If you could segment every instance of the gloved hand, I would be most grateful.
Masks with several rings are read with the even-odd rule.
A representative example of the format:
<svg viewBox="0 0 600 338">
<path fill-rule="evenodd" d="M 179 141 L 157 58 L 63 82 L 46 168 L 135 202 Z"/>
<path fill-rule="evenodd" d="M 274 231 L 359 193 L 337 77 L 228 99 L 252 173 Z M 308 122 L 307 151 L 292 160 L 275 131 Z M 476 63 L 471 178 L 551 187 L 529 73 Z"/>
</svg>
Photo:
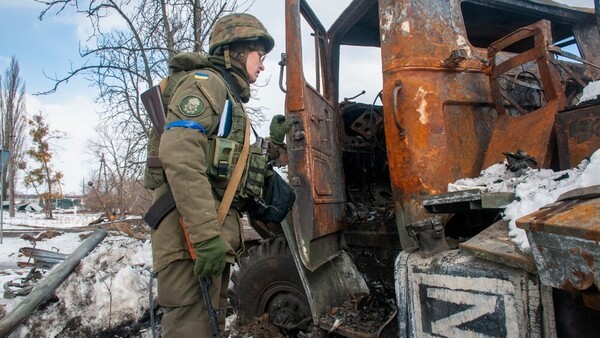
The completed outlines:
<svg viewBox="0 0 600 338">
<path fill-rule="evenodd" d="M 194 247 L 196 255 L 196 259 L 194 267 L 194 274 L 199 275 L 202 277 L 207 277 L 221 275 L 224 269 L 226 262 L 226 253 L 228 249 L 227 245 L 220 236 L 218 236 L 202 242 L 194 244 Z"/>
<path fill-rule="evenodd" d="M 285 116 L 278 114 L 273 117 L 270 126 L 270 138 L 273 143 L 280 145 L 284 145 L 284 140 L 285 134 L 289 131 L 291 127 L 293 122 L 290 120 L 286 120 Z"/>
</svg>

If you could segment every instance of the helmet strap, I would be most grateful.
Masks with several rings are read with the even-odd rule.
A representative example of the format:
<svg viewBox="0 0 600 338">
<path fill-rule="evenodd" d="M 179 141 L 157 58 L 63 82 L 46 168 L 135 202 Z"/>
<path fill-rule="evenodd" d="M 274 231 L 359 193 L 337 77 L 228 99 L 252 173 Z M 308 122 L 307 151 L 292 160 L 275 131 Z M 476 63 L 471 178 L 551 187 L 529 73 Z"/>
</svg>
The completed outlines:
<svg viewBox="0 0 600 338">
<path fill-rule="evenodd" d="M 230 69 L 232 67 L 231 64 L 231 58 L 229 50 L 229 46 L 223 46 L 224 52 L 224 57 L 225 65 L 226 69 Z"/>
</svg>

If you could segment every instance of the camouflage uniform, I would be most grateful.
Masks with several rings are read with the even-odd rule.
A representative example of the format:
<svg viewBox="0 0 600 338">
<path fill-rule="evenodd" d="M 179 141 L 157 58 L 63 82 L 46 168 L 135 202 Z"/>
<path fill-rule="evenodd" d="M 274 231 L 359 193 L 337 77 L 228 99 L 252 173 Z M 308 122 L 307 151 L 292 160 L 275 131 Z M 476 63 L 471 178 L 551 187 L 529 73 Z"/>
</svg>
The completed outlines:
<svg viewBox="0 0 600 338">
<path fill-rule="evenodd" d="M 220 236 L 227 245 L 227 262 L 234 263 L 237 251 L 241 249 L 243 242 L 239 212 L 234 206 L 230 208 L 221 227 L 217 225 L 216 218 L 221 194 L 228 182 L 217 182 L 207 175 L 206 158 L 209 144 L 208 137 L 216 134 L 226 100 L 232 103 L 234 119 L 230 137 L 243 143 L 246 114 L 240 99 L 234 97 L 228 85 L 215 66 L 225 66 L 238 84 L 241 100 L 248 100 L 250 90 L 245 65 L 233 58 L 218 54 L 225 46 L 240 39 L 262 38 L 266 53 L 273 48 L 273 40 L 259 21 L 247 14 L 232 14 L 221 19 L 216 23 L 211 36 L 210 50 L 211 56 L 207 59 L 202 58 L 198 69 L 191 71 L 178 82 L 168 105 L 167 124 L 178 120 L 198 122 L 206 132 L 191 128 L 171 128 L 163 133 L 160 140 L 159 156 L 165 172 L 166 182 L 154 191 L 155 201 L 170 189 L 178 206 L 164 218 L 156 230 L 152 231 L 152 248 L 154 269 L 158 276 L 158 303 L 166 309 L 163 319 L 163 337 L 211 337 L 208 313 L 204 307 L 203 300 L 186 240 L 179 219 L 181 215 L 191 243 L 199 243 Z M 227 305 L 226 293 L 229 281 L 229 264 L 220 276 L 212 276 L 213 283 L 209 289 L 213 307 L 222 311 L 219 317 L 220 329 L 224 329 L 224 315 Z"/>
</svg>

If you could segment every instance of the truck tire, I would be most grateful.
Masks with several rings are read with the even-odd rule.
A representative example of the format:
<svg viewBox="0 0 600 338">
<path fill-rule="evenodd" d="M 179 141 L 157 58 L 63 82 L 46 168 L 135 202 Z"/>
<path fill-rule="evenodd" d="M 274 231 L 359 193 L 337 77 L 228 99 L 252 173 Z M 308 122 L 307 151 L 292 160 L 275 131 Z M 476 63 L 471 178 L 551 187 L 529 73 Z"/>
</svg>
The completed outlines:
<svg viewBox="0 0 600 338">
<path fill-rule="evenodd" d="M 247 255 L 240 258 L 239 269 L 235 269 L 231 279 L 232 283 L 228 293 L 230 304 L 237 313 L 238 321 L 243 325 L 250 323 L 253 319 L 267 313 L 271 323 L 290 333 L 306 330 L 311 320 L 310 307 L 290 250 L 284 238 L 278 237 L 266 241 L 248 250 Z"/>
</svg>

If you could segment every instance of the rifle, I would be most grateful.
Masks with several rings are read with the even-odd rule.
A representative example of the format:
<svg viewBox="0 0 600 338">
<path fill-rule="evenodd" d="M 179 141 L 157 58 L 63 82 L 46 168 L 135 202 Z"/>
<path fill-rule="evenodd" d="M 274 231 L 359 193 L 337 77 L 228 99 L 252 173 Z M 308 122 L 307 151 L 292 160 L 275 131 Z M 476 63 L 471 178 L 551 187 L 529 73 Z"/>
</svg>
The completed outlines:
<svg viewBox="0 0 600 338">
<path fill-rule="evenodd" d="M 200 287 L 203 295 L 204 301 L 205 306 L 209 315 L 211 331 L 213 338 L 218 338 L 220 337 L 218 321 L 217 316 L 217 311 L 213 308 L 210 297 L 209 293 L 208 288 L 212 283 L 212 277 L 204 277 L 198 276 Z M 194 261 L 196 257 L 195 251 L 189 239 L 189 236 L 184 224 L 181 216 L 179 219 L 179 223 L 183 230 L 190 255 Z"/>
<path fill-rule="evenodd" d="M 208 288 L 212 283 L 212 277 L 202 277 L 198 276 L 198 278 L 202 292 L 204 300 L 205 306 L 209 314 L 211 330 L 211 332 L 214 338 L 220 338 L 219 327 L 217 317 L 217 311 L 213 309 L 209 295 Z"/>
<path fill-rule="evenodd" d="M 166 78 L 161 81 L 159 85 L 154 86 L 141 94 L 140 98 L 153 125 L 154 133 L 150 132 L 149 143 L 156 142 L 157 144 L 163 132 L 166 121 L 166 115 L 164 108 L 162 97 L 162 92 L 167 86 Z M 164 217 L 172 210 L 177 207 L 174 198 L 170 190 L 161 196 L 149 209 L 143 219 L 149 224 L 152 229 L 156 229 Z M 148 156 L 147 161 L 148 168 L 152 168 L 163 167 L 158 156 Z"/>
<path fill-rule="evenodd" d="M 164 130 L 164 126 L 166 121 L 166 115 L 164 109 L 161 92 L 160 85 L 156 85 L 144 92 L 140 96 L 141 100 L 149 116 L 155 130 L 159 137 Z"/>
</svg>

